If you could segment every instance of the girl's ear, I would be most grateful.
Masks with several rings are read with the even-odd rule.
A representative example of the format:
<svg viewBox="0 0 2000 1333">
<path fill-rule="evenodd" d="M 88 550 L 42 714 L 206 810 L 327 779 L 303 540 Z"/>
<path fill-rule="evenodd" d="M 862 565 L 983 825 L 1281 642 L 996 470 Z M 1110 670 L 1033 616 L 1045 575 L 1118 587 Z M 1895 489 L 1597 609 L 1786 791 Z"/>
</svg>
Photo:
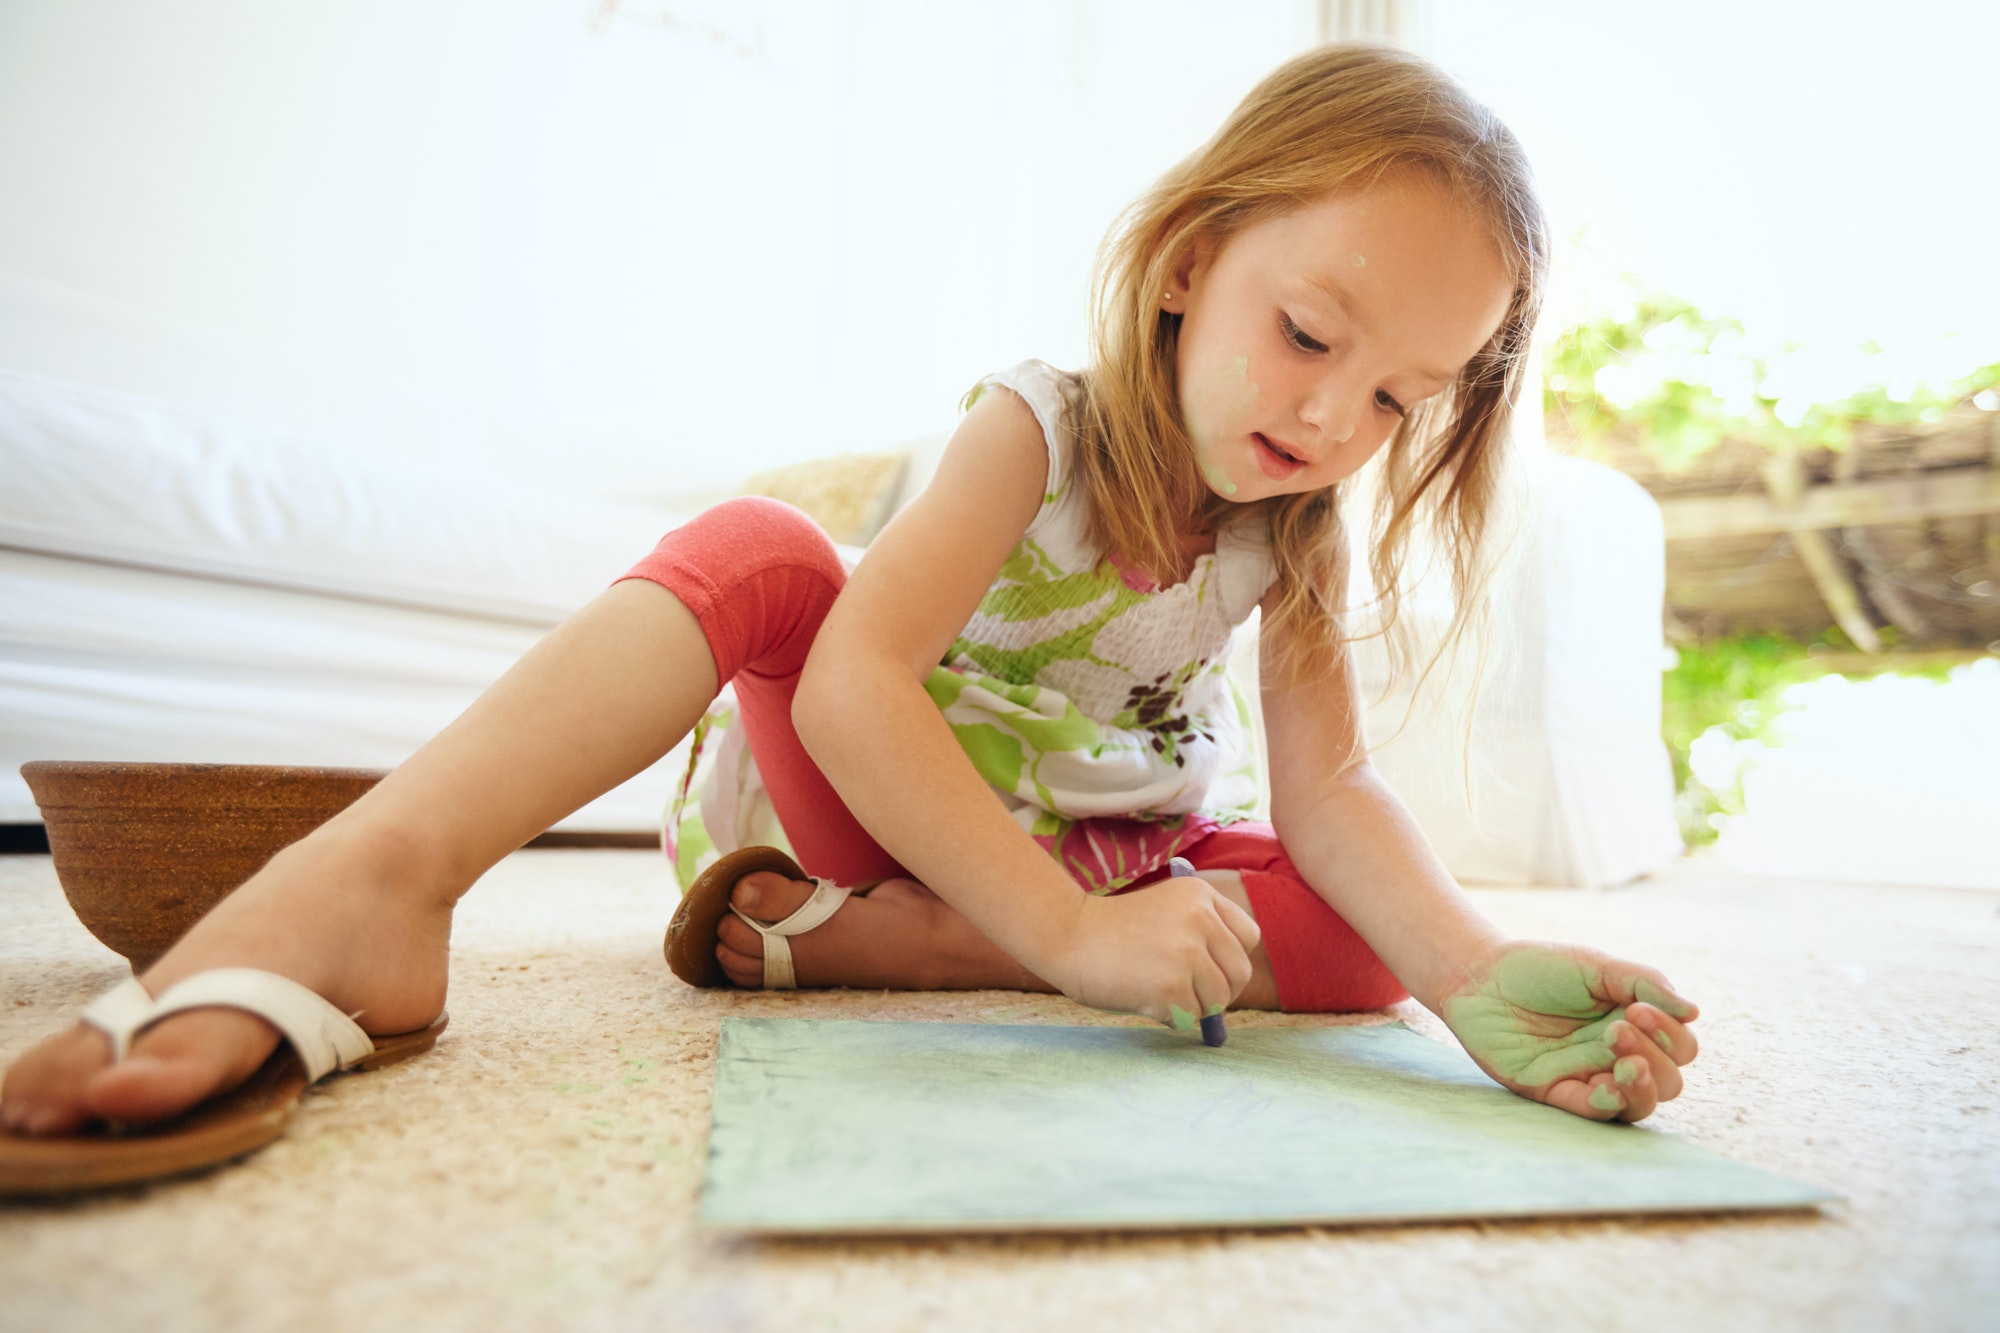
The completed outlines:
<svg viewBox="0 0 2000 1333">
<path fill-rule="evenodd" d="M 1173 313 L 1186 313 L 1188 297 L 1204 276 L 1213 262 L 1217 247 L 1212 239 L 1205 233 L 1198 233 L 1170 271 L 1170 279 L 1161 298 L 1161 308 Z"/>
</svg>

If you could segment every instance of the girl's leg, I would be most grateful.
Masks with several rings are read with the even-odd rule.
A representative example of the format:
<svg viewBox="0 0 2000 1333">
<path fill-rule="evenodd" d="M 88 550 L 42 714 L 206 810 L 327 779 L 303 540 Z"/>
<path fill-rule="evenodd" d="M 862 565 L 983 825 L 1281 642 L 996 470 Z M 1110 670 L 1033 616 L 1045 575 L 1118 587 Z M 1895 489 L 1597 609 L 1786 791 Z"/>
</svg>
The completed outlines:
<svg viewBox="0 0 2000 1333">
<path fill-rule="evenodd" d="M 803 748 L 790 715 L 798 681 L 819 628 L 847 578 L 836 551 L 821 529 L 800 511 L 779 501 L 745 496 L 716 507 L 696 523 L 712 523 L 713 532 L 694 542 L 682 539 L 696 524 L 671 534 L 627 576 L 658 582 L 694 613 L 705 634 L 720 681 L 735 684 L 739 718 L 774 807 L 804 870 L 846 885 L 905 875 L 903 868 L 860 826 Z"/>
<path fill-rule="evenodd" d="M 710 513 L 732 512 L 727 532 L 694 548 L 671 536 L 631 573 L 669 588 L 700 620 L 721 680 L 734 680 L 744 728 L 775 808 L 804 870 L 845 884 L 884 881 L 790 944 L 802 985 L 945 989 L 1052 989 L 998 948 L 954 909 L 908 875 L 855 820 L 801 746 L 790 716 L 798 679 L 820 625 L 846 578 L 831 542 L 803 513 L 774 501 L 744 498 Z M 1400 999 L 1404 993 L 1357 935 L 1303 882 L 1267 825 L 1234 825 L 1195 845 L 1190 859 L 1264 926 L 1270 958 L 1260 948 L 1242 1005 L 1306 1011 L 1369 1009 Z M 743 878 L 732 894 L 732 905 L 758 920 L 778 921 L 800 907 L 812 890 L 808 884 L 763 872 Z M 762 986 L 762 938 L 729 916 L 719 926 L 718 958 L 733 982 L 748 987 Z"/>
<path fill-rule="evenodd" d="M 1187 855 L 1200 873 L 1257 919 L 1264 938 L 1252 953 L 1253 975 L 1236 1007 L 1294 1012 L 1351 1012 L 1382 1008 L 1407 998 L 1407 991 L 1354 930 L 1319 897 L 1288 860 L 1269 825 L 1238 823 L 1189 848 Z M 919 989 L 1011 989 L 1049 992 L 1054 988 L 1024 969 L 927 888 L 908 880 L 890 880 L 849 904 L 823 925 L 791 941 L 802 986 L 862 986 Z M 812 886 L 762 874 L 746 877 L 733 899 L 747 914 L 776 921 L 803 904 Z M 731 918 L 723 921 L 718 956 L 734 982 L 747 987 L 761 986 L 762 942 L 755 932 Z M 1143 891 L 1150 879 L 1127 891 Z"/>
<path fill-rule="evenodd" d="M 154 995 L 193 973 L 221 966 L 262 967 L 306 984 L 377 1034 L 420 1028 L 443 1007 L 451 905 L 493 863 L 577 807 L 655 762 L 697 721 L 718 689 L 716 662 L 699 619 L 682 601 L 648 580 L 621 581 L 545 638 L 461 716 L 355 805 L 273 860 L 215 909 L 140 979 Z M 39 1044 L 14 1063 L 0 1092 L 0 1115 L 10 1127 L 41 1133 L 68 1133 L 93 1116 L 139 1123 L 167 1117 L 252 1073 L 276 1044 L 276 1033 L 262 1021 L 233 1010 L 199 1010 L 164 1021 L 141 1036 L 126 1060 L 112 1067 L 103 1035 L 80 1024 Z M 689 542 L 707 529 L 700 518 L 682 530 Z"/>
<path fill-rule="evenodd" d="M 856 821 L 801 745 L 791 719 L 792 700 L 813 641 L 846 576 L 836 551 L 820 529 L 796 509 L 767 499 L 739 499 L 710 512 L 731 515 L 725 536 L 692 549 L 673 535 L 631 573 L 667 587 L 700 620 L 721 679 L 734 682 L 742 725 L 775 809 L 803 869 L 844 885 L 880 882 L 850 900 L 829 921 L 793 941 L 795 965 L 803 985 L 913 988 L 1046 988 L 932 893 L 917 882 Z M 811 885 L 764 872 L 745 877 L 732 892 L 732 904 L 751 917 L 774 922 L 796 910 L 811 892 Z M 721 923 L 718 956 L 731 980 L 748 988 L 762 985 L 762 940 L 747 926 L 730 916 Z"/>
</svg>

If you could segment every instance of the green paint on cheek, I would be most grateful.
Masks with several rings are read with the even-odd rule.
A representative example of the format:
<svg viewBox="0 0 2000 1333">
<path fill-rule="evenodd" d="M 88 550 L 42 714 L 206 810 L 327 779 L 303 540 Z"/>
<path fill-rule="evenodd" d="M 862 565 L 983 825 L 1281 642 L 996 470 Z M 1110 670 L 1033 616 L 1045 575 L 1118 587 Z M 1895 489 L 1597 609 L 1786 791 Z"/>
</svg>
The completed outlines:
<svg viewBox="0 0 2000 1333">
<path fill-rule="evenodd" d="M 1644 978 L 1633 980 L 1632 990 L 1638 1000 L 1659 1008 L 1675 1018 L 1686 1018 L 1692 1011 L 1692 1007 L 1682 1000 L 1660 989 Z"/>
<path fill-rule="evenodd" d="M 1248 378 L 1248 357 L 1241 355 L 1190 381 L 1182 391 L 1182 410 L 1204 478 L 1212 489 L 1223 496 L 1235 495 L 1239 489 L 1214 455 L 1222 438 L 1233 434 L 1258 401 L 1259 387 Z"/>
<path fill-rule="evenodd" d="M 1623 1100 L 1611 1087 L 1600 1085 L 1590 1093 L 1589 1104 L 1595 1109 L 1605 1112 L 1614 1112 L 1620 1109 Z"/>
<path fill-rule="evenodd" d="M 1193 1014 L 1177 1006 L 1170 1006 L 1169 1013 L 1172 1025 L 1175 1029 L 1185 1031 L 1194 1030 L 1198 1025 L 1197 1021 Z"/>
<path fill-rule="evenodd" d="M 1526 1087 L 1542 1087 L 1568 1077 L 1611 1068 L 1616 1058 L 1607 1031 L 1625 1016 L 1623 1007 L 1609 1008 L 1598 996 L 1601 980 L 1598 970 L 1555 950 L 1523 946 L 1504 953 L 1470 991 L 1448 1000 L 1444 1017 L 1469 1052 L 1505 1080 Z"/>
</svg>

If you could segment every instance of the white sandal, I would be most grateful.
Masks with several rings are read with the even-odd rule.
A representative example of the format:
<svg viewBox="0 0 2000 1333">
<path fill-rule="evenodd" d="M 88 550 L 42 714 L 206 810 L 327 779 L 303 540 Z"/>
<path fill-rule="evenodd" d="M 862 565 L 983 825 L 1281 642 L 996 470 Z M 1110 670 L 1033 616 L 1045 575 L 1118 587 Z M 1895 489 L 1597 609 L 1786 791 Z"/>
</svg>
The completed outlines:
<svg viewBox="0 0 2000 1333">
<path fill-rule="evenodd" d="M 281 1134 L 305 1088 L 335 1070 L 380 1068 L 428 1051 L 449 1022 L 444 1013 L 422 1030 L 377 1038 L 366 1033 L 351 1018 L 305 986 L 276 974 L 248 968 L 223 968 L 188 977 L 156 1000 L 132 977 L 86 1006 L 80 1020 L 107 1034 L 115 1061 L 124 1059 L 140 1032 L 171 1015 L 197 1008 L 226 1007 L 250 1012 L 277 1027 L 286 1042 L 250 1079 L 171 1120 L 132 1130 L 93 1129 L 65 1136 L 33 1137 L 0 1130 L 0 1196 L 67 1193 L 154 1179 L 220 1163 L 268 1144 Z"/>
<path fill-rule="evenodd" d="M 138 1033 L 171 1015 L 196 1008 L 221 1007 L 240 1009 L 264 1019 L 280 1031 L 302 1063 L 310 1084 L 336 1069 L 348 1068 L 375 1052 L 375 1041 L 348 1016 L 308 988 L 281 975 L 250 968 L 223 968 L 196 974 L 170 988 L 156 1001 L 134 977 L 85 1007 L 80 1020 L 100 1029 L 112 1040 L 114 1062 L 123 1060 Z"/>
<path fill-rule="evenodd" d="M 805 874 L 793 859 L 778 849 L 759 846 L 729 852 L 700 874 L 684 896 L 669 925 L 664 948 L 671 970 L 687 983 L 707 989 L 732 985 L 715 954 L 718 927 L 724 914 L 733 914 L 759 933 L 764 943 L 763 986 L 768 989 L 796 989 L 797 983 L 788 939 L 820 926 L 838 910 L 853 890 Z M 737 883 L 747 875 L 766 870 L 816 885 L 807 902 L 778 922 L 766 923 L 739 912 L 729 900 Z"/>
<path fill-rule="evenodd" d="M 758 932 L 763 940 L 763 986 L 767 989 L 797 989 L 797 984 L 788 937 L 802 934 L 822 924 L 835 913 L 848 897 L 850 891 L 824 880 L 813 878 L 814 890 L 804 904 L 778 922 L 766 924 L 747 915 L 731 905 L 730 910 L 737 918 Z"/>
</svg>

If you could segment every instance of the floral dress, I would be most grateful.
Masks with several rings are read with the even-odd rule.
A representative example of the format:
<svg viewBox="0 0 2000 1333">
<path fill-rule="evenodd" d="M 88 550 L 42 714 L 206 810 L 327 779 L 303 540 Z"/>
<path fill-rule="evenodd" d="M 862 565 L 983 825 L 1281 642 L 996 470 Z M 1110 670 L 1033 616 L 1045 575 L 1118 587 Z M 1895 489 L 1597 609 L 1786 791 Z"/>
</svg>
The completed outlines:
<svg viewBox="0 0 2000 1333">
<path fill-rule="evenodd" d="M 1084 497 L 1071 483 L 1064 420 L 1076 391 L 1074 379 L 1032 360 L 985 381 L 1016 392 L 1033 409 L 1049 447 L 1049 476 L 1043 503 L 970 620 L 925 685 L 973 766 L 1023 828 L 1090 892 L 1110 892 L 1139 879 L 1226 823 L 1253 817 L 1259 794 L 1249 710 L 1225 674 L 1231 638 L 1275 578 L 1266 529 L 1253 520 L 1220 531 L 1215 552 L 1198 558 L 1186 581 L 1167 587 L 1088 542 Z M 716 857 L 739 846 L 760 843 L 790 848 L 733 718 L 733 702 L 726 692 L 696 730 L 693 757 L 667 818 L 668 849 L 684 888 Z"/>
</svg>

